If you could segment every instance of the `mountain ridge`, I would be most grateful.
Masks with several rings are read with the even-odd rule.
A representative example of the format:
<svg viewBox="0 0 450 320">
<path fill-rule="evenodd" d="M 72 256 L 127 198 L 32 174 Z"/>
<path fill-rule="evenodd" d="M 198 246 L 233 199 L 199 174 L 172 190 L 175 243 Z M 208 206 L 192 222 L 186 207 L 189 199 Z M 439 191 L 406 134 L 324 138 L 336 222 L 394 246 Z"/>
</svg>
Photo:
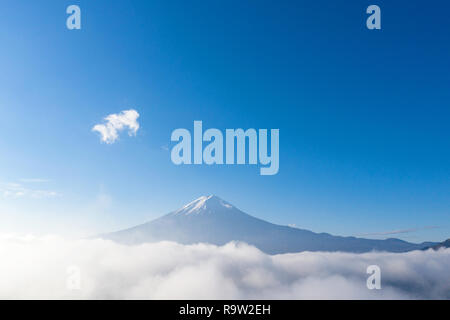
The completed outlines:
<svg viewBox="0 0 450 320">
<path fill-rule="evenodd" d="M 450 248 L 450 238 L 440 243 L 430 246 L 427 247 L 422 250 L 434 249 L 432 250 L 438 250 L 444 248 Z"/>
<path fill-rule="evenodd" d="M 431 242 L 426 242 L 419 244 L 410 243 L 399 239 L 393 238 L 382 240 L 377 240 L 352 237 L 335 236 L 327 233 L 316 233 L 308 230 L 287 226 L 277 225 L 255 217 L 243 212 L 224 200 L 214 195 L 201 197 L 172 212 L 154 220 L 126 229 L 102 235 L 99 237 L 126 244 L 138 244 L 147 242 L 168 241 L 173 241 L 184 244 L 191 244 L 203 242 L 218 245 L 223 245 L 231 241 L 239 241 L 248 243 L 269 254 L 289 253 L 305 251 L 336 251 L 360 253 L 374 251 L 403 252 L 422 249 L 438 244 Z"/>
</svg>

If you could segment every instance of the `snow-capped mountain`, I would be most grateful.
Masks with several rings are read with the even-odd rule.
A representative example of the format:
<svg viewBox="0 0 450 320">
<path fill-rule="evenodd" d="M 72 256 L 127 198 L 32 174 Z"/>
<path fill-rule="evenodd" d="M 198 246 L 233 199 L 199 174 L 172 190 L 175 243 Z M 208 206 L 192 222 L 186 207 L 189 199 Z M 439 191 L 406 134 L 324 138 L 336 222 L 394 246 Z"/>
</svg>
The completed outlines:
<svg viewBox="0 0 450 320">
<path fill-rule="evenodd" d="M 271 254 L 306 251 L 332 251 L 355 252 L 366 252 L 374 250 L 396 252 L 402 252 L 424 248 L 435 244 L 431 243 L 414 244 L 397 239 L 375 240 L 352 237 L 335 236 L 325 233 L 316 233 L 306 230 L 273 224 L 246 214 L 227 202 L 216 196 L 203 196 L 175 211 L 150 222 L 124 230 L 99 236 L 108 239 L 127 244 L 135 244 L 167 240 L 185 244 L 190 244 L 203 242 L 218 245 L 222 245 L 232 241 L 241 241 L 255 246 L 265 252 Z"/>
</svg>

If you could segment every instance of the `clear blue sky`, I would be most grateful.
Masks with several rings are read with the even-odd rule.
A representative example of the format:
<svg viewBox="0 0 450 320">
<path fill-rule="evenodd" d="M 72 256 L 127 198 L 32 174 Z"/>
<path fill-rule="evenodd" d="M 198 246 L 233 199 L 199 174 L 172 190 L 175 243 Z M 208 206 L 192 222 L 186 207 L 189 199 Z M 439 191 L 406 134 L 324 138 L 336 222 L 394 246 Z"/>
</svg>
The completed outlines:
<svg viewBox="0 0 450 320">
<path fill-rule="evenodd" d="M 411 241 L 442 240 L 450 237 L 450 31 L 448 24 L 449 3 L 445 1 L 76 1 L 4 1 L 0 5 L 0 191 L 0 232 L 60 233 L 77 236 L 115 230 L 144 222 L 166 213 L 202 195 L 216 194 L 250 214 L 280 224 L 292 224 L 315 231 L 344 235 L 381 233 L 372 237 L 397 237 Z M 193 120 L 202 120 L 205 128 L 280 128 L 280 172 L 274 176 L 260 176 L 256 166 L 174 166 L 164 146 L 170 146 L 170 133 L 177 128 L 192 128 Z M 138 110 L 140 127 L 136 137 L 121 136 L 119 141 L 110 145 L 102 143 L 91 128 L 109 114 L 131 108 Z M 370 3 L 380 5 L 382 12 L 382 30 L 370 31 L 365 27 L 365 10 Z M 70 31 L 66 28 L 66 7 L 72 4 L 80 5 L 82 12 L 82 30 Z M 4 196 L 5 191 L 13 189 L 24 193 L 16 197 Z M 412 232 L 389 235 L 381 234 L 406 229 Z"/>
</svg>

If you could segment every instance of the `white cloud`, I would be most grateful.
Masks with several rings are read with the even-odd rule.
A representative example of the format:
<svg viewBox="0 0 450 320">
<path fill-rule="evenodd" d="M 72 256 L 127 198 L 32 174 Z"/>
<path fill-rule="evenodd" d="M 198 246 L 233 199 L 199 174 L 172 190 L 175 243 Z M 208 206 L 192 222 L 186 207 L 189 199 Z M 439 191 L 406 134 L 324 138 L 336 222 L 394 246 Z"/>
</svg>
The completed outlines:
<svg viewBox="0 0 450 320">
<path fill-rule="evenodd" d="M 25 186 L 19 183 L 7 183 L 0 186 L 0 195 L 6 198 L 22 198 L 26 197 L 35 199 L 50 198 L 58 197 L 60 195 L 58 192 L 50 190 L 46 190 L 31 188 Z"/>
<path fill-rule="evenodd" d="M 51 181 L 49 179 L 35 178 L 23 178 L 18 180 L 25 183 L 43 183 Z"/>
<path fill-rule="evenodd" d="M 129 246 L 120 245 L 107 240 L 94 239 L 70 241 L 55 237 L 0 237 L 0 255 L 2 259 L 0 266 L 0 299 L 18 298 L 57 299 L 77 298 L 90 299 L 320 299 L 333 299 L 450 299 L 450 249 L 437 251 L 418 251 L 400 254 L 388 253 L 349 254 L 345 253 L 304 253 L 269 256 L 249 245 L 232 243 L 220 247 L 203 244 L 186 246 L 168 242 Z M 375 264 L 381 267 L 382 290 L 368 290 L 366 286 L 366 267 Z M 66 283 L 71 275 L 66 272 L 70 266 L 76 266 L 80 270 L 81 290 L 69 290 Z"/>
<path fill-rule="evenodd" d="M 117 140 L 119 136 L 119 132 L 128 127 L 128 134 L 131 136 L 136 134 L 139 128 L 139 124 L 137 121 L 140 115 L 136 110 L 130 109 L 121 112 L 117 114 L 111 114 L 106 117 L 104 124 L 98 124 L 93 127 L 91 131 L 96 131 L 100 133 L 102 141 L 108 144 L 112 144 Z"/>
</svg>

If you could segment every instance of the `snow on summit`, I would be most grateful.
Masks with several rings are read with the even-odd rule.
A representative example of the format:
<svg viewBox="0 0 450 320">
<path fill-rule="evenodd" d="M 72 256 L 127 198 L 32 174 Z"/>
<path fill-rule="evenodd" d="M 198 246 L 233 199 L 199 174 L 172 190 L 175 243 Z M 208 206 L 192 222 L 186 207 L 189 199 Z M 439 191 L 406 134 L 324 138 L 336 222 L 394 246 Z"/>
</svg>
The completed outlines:
<svg viewBox="0 0 450 320">
<path fill-rule="evenodd" d="M 174 212 L 174 214 L 181 215 L 199 214 L 206 213 L 213 213 L 219 211 L 217 210 L 232 209 L 233 206 L 220 198 L 214 195 L 210 195 L 208 196 L 203 196 L 191 202 Z"/>
</svg>

